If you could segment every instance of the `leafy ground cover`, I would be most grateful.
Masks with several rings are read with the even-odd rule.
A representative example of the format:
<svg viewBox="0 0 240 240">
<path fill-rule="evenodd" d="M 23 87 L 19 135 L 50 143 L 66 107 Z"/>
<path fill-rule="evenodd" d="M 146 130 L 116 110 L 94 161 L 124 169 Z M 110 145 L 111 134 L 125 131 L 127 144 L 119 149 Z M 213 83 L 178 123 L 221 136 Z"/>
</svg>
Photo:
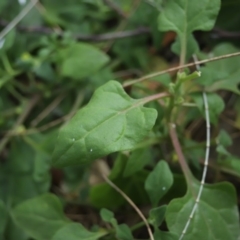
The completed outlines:
<svg viewBox="0 0 240 240">
<path fill-rule="evenodd" d="M 240 240 L 239 215 L 240 141 L 240 52 L 240 29 L 239 0 L 205 0 L 199 1 L 177 0 L 116 0 L 70 0 L 31 0 L 0 0 L 0 7 L 0 180 L 0 240 L 113 240 L 153 239 L 158 240 L 214 240 Z"/>
</svg>

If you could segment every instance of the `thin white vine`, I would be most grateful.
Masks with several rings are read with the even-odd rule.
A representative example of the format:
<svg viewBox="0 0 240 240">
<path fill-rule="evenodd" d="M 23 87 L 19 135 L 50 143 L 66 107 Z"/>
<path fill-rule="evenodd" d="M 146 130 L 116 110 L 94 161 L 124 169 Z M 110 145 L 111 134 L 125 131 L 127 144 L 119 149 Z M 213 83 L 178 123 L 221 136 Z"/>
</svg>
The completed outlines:
<svg viewBox="0 0 240 240">
<path fill-rule="evenodd" d="M 194 205 L 190 215 L 186 224 L 179 239 L 180 240 L 182 240 L 183 239 L 196 211 L 198 207 L 204 186 L 207 172 L 209 160 L 210 144 L 210 126 L 209 109 L 207 96 L 205 92 L 203 92 L 203 100 L 205 112 L 206 122 L 206 149 L 205 154 L 204 167 L 201 182 L 197 197 Z M 197 65 L 197 59 L 196 55 L 193 55 L 193 58 L 196 64 L 196 65 L 197 70 L 200 70 L 200 67 L 198 63 Z"/>
</svg>

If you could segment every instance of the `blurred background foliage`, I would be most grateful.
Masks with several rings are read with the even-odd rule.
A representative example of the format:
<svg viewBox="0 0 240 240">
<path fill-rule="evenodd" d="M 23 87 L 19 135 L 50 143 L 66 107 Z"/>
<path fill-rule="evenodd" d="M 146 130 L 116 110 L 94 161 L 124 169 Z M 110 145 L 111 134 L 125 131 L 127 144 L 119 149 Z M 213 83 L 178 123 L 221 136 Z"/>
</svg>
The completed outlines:
<svg viewBox="0 0 240 240">
<path fill-rule="evenodd" d="M 121 82 L 139 77 L 145 74 L 177 66 L 179 58 L 170 51 L 176 36 L 173 32 L 162 33 L 158 29 L 157 19 L 166 1 L 162 0 L 80 0 L 41 0 L 37 4 L 9 34 L 0 40 L 0 216 L 9 216 L 0 220 L 0 239 L 21 240 L 30 239 L 28 234 L 15 224 L 10 213 L 12 208 L 24 201 L 48 192 L 56 193 L 64 204 L 67 217 L 88 227 L 104 225 L 97 212 L 102 207 L 115 210 L 119 221 L 132 225 L 140 221 L 119 194 L 100 178 L 100 173 L 110 173 L 110 179 L 116 184 L 146 213 L 149 209 L 150 201 L 144 187 L 145 180 L 159 159 L 165 159 L 169 164 L 174 174 L 174 185 L 160 203 L 167 203 L 172 199 L 183 195 L 186 189 L 185 183 L 169 141 L 165 126 L 157 120 L 154 133 L 137 149 L 130 153 L 115 153 L 104 159 L 88 165 L 59 169 L 51 168 L 51 158 L 59 127 L 68 121 L 74 113 L 88 102 L 94 90 L 113 78 Z M 218 92 L 209 98 L 212 117 L 212 146 L 213 150 L 208 181 L 215 182 L 222 180 L 232 181 L 239 190 L 240 164 L 240 134 L 239 61 L 229 59 L 222 62 L 221 71 L 217 62 L 209 64 L 203 71 L 203 77 L 198 80 L 202 85 L 208 86 L 213 76 L 220 80 L 223 76 L 234 80 L 233 85 L 225 84 L 219 91 L 218 85 L 211 85 L 210 90 Z M 199 58 L 239 51 L 240 45 L 240 0 L 222 0 L 221 9 L 214 29 L 209 32 L 196 31 L 194 35 L 200 46 Z M 184 152 L 195 175 L 200 177 L 205 145 L 204 122 L 202 118 L 202 103 L 199 95 L 193 93 L 192 98 L 199 108 L 191 109 L 184 113 L 184 117 L 178 120 L 180 124 L 179 132 Z M 143 97 L 155 92 L 163 91 L 173 76 L 164 75 L 126 89 L 134 98 Z M 0 25 L 2 29 L 24 8 L 29 1 L 0 0 Z M 148 105 L 157 108 L 160 116 L 165 114 L 155 102 Z M 147 236 L 146 231 L 142 230 L 136 233 L 136 237 Z"/>
</svg>

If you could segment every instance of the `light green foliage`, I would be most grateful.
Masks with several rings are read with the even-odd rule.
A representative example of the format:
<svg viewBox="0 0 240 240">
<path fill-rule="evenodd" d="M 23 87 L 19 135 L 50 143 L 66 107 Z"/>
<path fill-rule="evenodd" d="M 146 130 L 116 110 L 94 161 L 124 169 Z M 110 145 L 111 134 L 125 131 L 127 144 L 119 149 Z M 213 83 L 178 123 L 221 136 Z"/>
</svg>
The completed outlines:
<svg viewBox="0 0 240 240">
<path fill-rule="evenodd" d="M 133 151 L 128 160 L 126 164 L 126 166 L 123 173 L 124 177 L 128 177 L 144 168 L 144 166 L 148 164 L 149 163 L 151 159 L 151 155 L 149 149 L 150 148 L 140 148 L 142 149 L 138 149 L 134 151 Z"/>
<path fill-rule="evenodd" d="M 178 54 L 183 53 L 189 58 L 198 48 L 196 41 L 193 37 L 192 32 L 196 30 L 200 30 L 207 31 L 212 29 L 214 25 L 218 12 L 220 8 L 220 0 L 204 0 L 200 2 L 188 0 L 171 0 L 167 1 L 163 11 L 159 14 L 158 25 L 160 31 L 175 31 L 178 35 L 178 41 L 176 44 L 180 47 L 176 47 L 177 51 L 175 50 Z"/>
<path fill-rule="evenodd" d="M 240 240 L 239 219 L 239 200 L 232 185 L 228 183 L 218 183 L 221 180 L 231 181 L 238 189 L 240 173 L 239 142 L 240 112 L 240 57 L 208 62 L 203 65 L 187 68 L 167 74 L 158 73 L 185 63 L 196 53 L 198 60 L 239 52 L 238 32 L 240 21 L 239 0 L 148 0 L 144 1 L 114 0 L 107 1 L 101 0 L 41 0 L 0 42 L 0 240 L 125 240 L 150 239 L 145 225 L 123 196 L 104 180 L 103 174 L 135 203 L 143 213 L 151 226 L 155 240 L 178 240 L 187 225 L 186 235 L 180 240 Z M 23 10 L 30 0 L 23 6 L 20 1 L 0 0 L 0 22 L 1 32 Z M 208 101 L 211 127 L 209 163 L 206 180 L 212 184 L 202 184 L 194 178 L 201 179 L 204 157 L 206 149 L 205 109 L 203 101 L 202 91 L 206 92 Z M 200 199 L 195 214 L 190 218 L 196 199 Z M 204 193 L 199 196 L 200 186 Z"/>
<path fill-rule="evenodd" d="M 65 77 L 69 77 L 77 80 L 81 80 L 82 79 L 90 76 L 99 70 L 109 61 L 109 57 L 107 55 L 96 48 L 89 44 L 83 43 L 75 43 L 70 45 L 64 49 L 60 50 L 57 54 L 58 59 L 60 68 L 60 74 Z"/>
<path fill-rule="evenodd" d="M 130 229 L 126 224 L 119 224 L 121 225 L 117 225 L 116 228 L 116 235 L 117 239 L 122 240 L 132 240 L 134 239 Z"/>
<path fill-rule="evenodd" d="M 50 194 L 44 194 L 32 199 L 23 202 L 16 206 L 13 210 L 11 214 L 16 224 L 32 237 L 41 240 L 51 239 L 58 230 L 69 223 L 69 220 L 65 217 L 60 200 L 54 195 Z"/>
<path fill-rule="evenodd" d="M 227 239 L 232 240 L 236 240 L 240 233 L 239 225 L 238 223 L 239 219 L 237 211 L 237 206 L 235 205 L 236 195 L 234 188 L 228 183 L 219 183 L 221 184 L 207 185 L 204 186 L 203 193 L 197 209 L 185 236 L 183 240 L 200 239 L 210 240 L 215 239 L 223 240 Z M 186 195 L 182 198 L 172 200 L 167 208 L 166 217 L 167 224 L 170 232 L 177 234 L 179 236 L 182 232 L 193 208 L 200 185 L 200 183 L 194 179 L 192 179 Z"/>
<path fill-rule="evenodd" d="M 173 183 L 173 178 L 172 173 L 166 161 L 160 161 L 156 166 L 152 172 L 151 172 L 146 180 L 145 184 L 145 188 L 150 198 L 152 205 L 155 206 L 157 205 L 159 201 L 167 192 L 171 187 Z M 156 188 L 158 189 L 156 192 Z"/>
<path fill-rule="evenodd" d="M 239 79 L 240 70 L 239 65 L 240 57 L 236 57 L 232 59 L 225 59 L 210 63 L 208 63 L 205 68 L 204 66 L 202 69 L 202 77 L 201 77 L 196 81 L 200 84 L 206 86 L 208 91 L 227 90 L 231 91 L 235 93 L 240 94 L 240 91 L 238 87 L 240 83 L 240 77 Z M 213 55 L 216 56 L 224 55 L 224 54 L 237 52 L 240 50 L 239 49 L 228 43 L 224 43 L 217 45 L 213 50 Z"/>
<path fill-rule="evenodd" d="M 101 209 L 100 214 L 101 217 L 103 221 L 110 223 L 113 221 L 115 221 L 114 217 L 114 213 L 111 211 L 107 209 L 103 209 L 105 208 Z"/>
<path fill-rule="evenodd" d="M 75 240 L 79 239 L 84 240 L 96 240 L 100 238 L 106 234 L 107 233 L 103 231 L 95 232 L 91 232 L 84 228 L 81 224 L 75 223 L 70 223 L 65 226 L 61 228 L 56 233 L 51 239 L 52 240 L 67 240 L 65 239 L 71 240 Z"/>
<path fill-rule="evenodd" d="M 75 164 L 86 163 L 90 161 L 106 155 L 113 152 L 131 149 L 145 137 L 154 125 L 157 115 L 156 109 L 142 107 L 142 101 L 130 98 L 124 91 L 121 85 L 114 81 L 110 81 L 96 90 L 91 100 L 86 107 L 78 111 L 71 121 L 60 130 L 53 156 L 53 164 L 57 166 L 63 166 Z"/>
<path fill-rule="evenodd" d="M 166 209 L 166 205 L 161 206 L 156 208 L 152 208 L 149 213 L 149 220 L 148 218 L 149 223 L 153 225 L 155 230 L 157 230 L 162 223 L 165 217 Z"/>
</svg>

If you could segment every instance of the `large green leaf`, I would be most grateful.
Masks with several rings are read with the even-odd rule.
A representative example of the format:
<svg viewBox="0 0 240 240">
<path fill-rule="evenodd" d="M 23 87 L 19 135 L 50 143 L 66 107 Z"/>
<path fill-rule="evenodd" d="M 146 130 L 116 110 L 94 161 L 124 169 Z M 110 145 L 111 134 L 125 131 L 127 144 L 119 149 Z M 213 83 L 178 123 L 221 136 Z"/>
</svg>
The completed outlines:
<svg viewBox="0 0 240 240">
<path fill-rule="evenodd" d="M 55 195 L 51 194 L 45 194 L 35 198 L 27 200 L 21 203 L 15 207 L 12 211 L 12 215 L 14 220 L 16 224 L 29 234 L 32 237 L 41 240 L 51 239 L 56 232 L 62 227 L 69 223 L 69 221 L 64 215 L 61 203 Z"/>
<path fill-rule="evenodd" d="M 94 240 L 98 239 L 103 236 L 107 234 L 107 232 L 101 231 L 95 232 L 91 232 L 84 228 L 81 224 L 75 223 L 69 223 L 69 224 L 63 227 L 59 230 L 56 233 L 51 240 Z"/>
<path fill-rule="evenodd" d="M 178 39 L 176 44 L 181 48 L 176 51 L 179 53 L 183 51 L 187 54 L 187 57 L 190 57 L 197 49 L 197 45 L 195 40 L 192 35 L 192 31 L 199 30 L 207 31 L 212 29 L 214 25 L 218 12 L 220 8 L 220 0 L 204 0 L 200 1 L 182 0 L 170 0 L 166 1 L 166 5 L 164 9 L 160 14 L 158 21 L 159 31 L 175 31 L 178 35 Z"/>
<path fill-rule="evenodd" d="M 53 155 L 53 163 L 57 166 L 66 166 L 76 164 L 85 163 L 113 152 L 131 149 L 144 138 L 154 125 L 157 115 L 157 110 L 143 107 L 144 99 L 136 100 L 129 97 L 118 82 L 114 81 L 110 81 L 96 90 L 91 100 L 86 107 L 77 112 L 70 122 L 61 129 L 58 136 L 55 149 Z"/>
<path fill-rule="evenodd" d="M 173 183 L 173 176 L 171 171 L 166 161 L 160 161 L 156 166 L 152 172 L 150 173 L 145 182 L 145 188 L 148 193 L 149 196 L 153 206 L 156 206 L 161 198 L 165 195 L 172 185 Z"/>
<path fill-rule="evenodd" d="M 239 83 L 240 85 L 240 70 L 239 66 L 240 58 L 239 56 L 237 57 L 224 59 L 209 63 L 205 64 L 207 65 L 201 69 L 202 72 L 201 77 L 196 80 L 201 85 L 207 86 L 206 90 L 213 92 L 219 90 L 228 90 L 238 94 L 240 94 Z M 228 43 L 222 43 L 213 49 L 213 55 L 218 56 L 226 54 L 238 52 L 239 49 Z"/>
<path fill-rule="evenodd" d="M 89 44 L 83 43 L 77 43 L 71 45 L 65 49 L 62 50 L 58 53 L 61 60 L 60 69 L 61 75 L 66 77 L 70 77 L 77 80 L 90 76 L 99 70 L 109 61 L 109 57 L 103 52 L 102 52 L 93 46 Z"/>
<path fill-rule="evenodd" d="M 236 198 L 236 193 L 234 187 L 228 183 L 218 183 L 220 184 L 204 185 L 202 196 L 197 209 L 185 235 L 184 240 L 190 240 L 194 239 L 199 240 L 211 240 L 215 239 L 222 240 L 236 240 L 240 236 L 239 225 L 239 219 Z M 181 198 L 172 200 L 167 208 L 166 217 L 167 224 L 170 231 L 180 236 L 189 218 L 191 212 L 193 208 L 198 191 L 199 191 L 200 183 L 194 179 L 192 179 L 191 186 L 188 187 L 188 190 L 185 196 Z"/>
</svg>

